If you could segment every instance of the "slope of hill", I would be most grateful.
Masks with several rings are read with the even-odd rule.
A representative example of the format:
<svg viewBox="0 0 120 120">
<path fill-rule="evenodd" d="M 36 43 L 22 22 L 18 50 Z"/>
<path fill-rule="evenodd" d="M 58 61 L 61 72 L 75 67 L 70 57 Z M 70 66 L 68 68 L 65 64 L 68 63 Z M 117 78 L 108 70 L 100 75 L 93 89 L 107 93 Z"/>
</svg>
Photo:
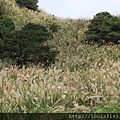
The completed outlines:
<svg viewBox="0 0 120 120">
<path fill-rule="evenodd" d="M 31 10 L 29 10 L 26 8 L 22 8 L 20 9 L 16 3 L 15 0 L 2 0 L 1 2 L 1 6 L 3 10 L 4 14 L 4 16 L 8 16 L 8 17 L 12 18 L 16 25 L 16 29 L 18 29 L 22 26 L 28 23 L 32 22 L 36 23 L 40 23 L 45 24 L 44 20 L 46 20 L 50 21 L 55 19 L 56 18 L 51 15 L 48 15 L 48 14 L 41 10 L 38 10 L 38 13 L 37 11 L 35 12 Z"/>
<path fill-rule="evenodd" d="M 0 6 L 3 11 L 4 17 L 6 16 L 12 18 L 16 26 L 16 29 L 20 29 L 26 24 L 30 22 L 35 23 L 42 24 L 46 26 L 50 23 L 55 23 L 61 26 L 57 33 L 54 33 L 54 38 L 46 43 L 56 47 L 60 52 L 58 56 L 58 60 L 56 63 L 46 70 L 38 66 L 33 66 L 26 69 L 25 68 L 19 69 L 15 66 L 8 67 L 7 70 L 5 67 L 1 67 L 0 78 L 0 91 L 1 95 L 0 100 L 2 104 L 2 108 L 1 112 L 120 112 L 120 64 L 120 45 L 113 45 L 106 46 L 106 45 L 99 47 L 96 45 L 92 46 L 83 44 L 84 38 L 84 32 L 87 28 L 89 20 L 79 19 L 76 20 L 68 18 L 64 19 L 58 18 L 55 16 L 48 14 L 42 10 L 36 12 L 29 10 L 26 8 L 19 8 L 16 4 L 14 0 L 0 0 Z M 5 64 L 1 63 L 1 66 L 6 66 L 6 62 Z"/>
</svg>

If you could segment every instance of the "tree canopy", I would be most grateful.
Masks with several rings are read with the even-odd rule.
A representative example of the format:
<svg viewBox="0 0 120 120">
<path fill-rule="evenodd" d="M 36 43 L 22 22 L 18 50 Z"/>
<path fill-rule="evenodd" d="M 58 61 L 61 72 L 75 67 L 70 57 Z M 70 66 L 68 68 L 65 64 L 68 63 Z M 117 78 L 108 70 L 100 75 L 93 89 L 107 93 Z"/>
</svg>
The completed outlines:
<svg viewBox="0 0 120 120">
<path fill-rule="evenodd" d="M 86 40 L 88 43 L 95 42 L 102 44 L 107 43 L 111 43 L 109 42 L 116 44 L 118 44 L 120 39 L 120 19 L 117 17 L 111 15 L 110 13 L 106 12 L 102 12 L 97 14 L 96 14 L 92 20 L 91 20 L 89 25 L 88 26 L 88 30 L 86 32 Z"/>
<path fill-rule="evenodd" d="M 25 7 L 34 11 L 36 11 L 38 7 L 37 2 L 38 4 L 38 0 L 15 0 L 17 4 L 21 7 Z"/>
</svg>

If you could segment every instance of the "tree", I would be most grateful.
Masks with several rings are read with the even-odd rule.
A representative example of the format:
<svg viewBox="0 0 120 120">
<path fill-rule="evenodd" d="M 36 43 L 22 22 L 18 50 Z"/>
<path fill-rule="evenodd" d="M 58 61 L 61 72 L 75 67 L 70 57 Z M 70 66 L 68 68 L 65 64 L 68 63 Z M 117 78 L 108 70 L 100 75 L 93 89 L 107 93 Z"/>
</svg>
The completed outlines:
<svg viewBox="0 0 120 120">
<path fill-rule="evenodd" d="M 120 19 L 117 17 L 111 15 L 110 13 L 106 12 L 103 12 L 96 14 L 92 20 L 91 20 L 89 25 L 88 26 L 88 30 L 84 33 L 86 33 L 86 41 L 89 43 L 94 42 L 98 42 L 96 43 L 102 44 L 111 42 L 115 44 L 118 44 L 120 39 Z"/>
<path fill-rule="evenodd" d="M 38 0 L 15 0 L 17 4 L 21 7 L 25 7 L 34 11 L 36 11 L 38 7 L 37 2 L 38 4 Z"/>
<path fill-rule="evenodd" d="M 4 42 L 2 46 L 3 55 L 0 57 L 10 59 L 16 62 L 16 63 L 20 68 L 24 65 L 26 65 L 26 67 L 29 63 L 38 64 L 40 63 L 44 65 L 44 67 L 48 67 L 51 64 L 55 62 L 56 58 L 55 58 L 58 52 L 58 51 L 53 50 L 52 51 L 51 46 L 45 45 L 44 42 L 48 40 L 52 37 L 52 34 L 48 32 L 48 30 L 42 25 L 32 23 L 28 23 L 23 29 L 19 31 L 11 31 L 6 33 L 3 39 Z"/>
</svg>

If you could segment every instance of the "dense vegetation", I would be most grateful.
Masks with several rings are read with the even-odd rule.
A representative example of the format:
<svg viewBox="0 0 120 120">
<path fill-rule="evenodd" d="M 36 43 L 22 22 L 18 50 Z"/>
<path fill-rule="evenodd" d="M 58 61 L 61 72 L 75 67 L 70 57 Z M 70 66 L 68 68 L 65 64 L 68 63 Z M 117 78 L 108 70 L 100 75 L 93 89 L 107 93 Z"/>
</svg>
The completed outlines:
<svg viewBox="0 0 120 120">
<path fill-rule="evenodd" d="M 21 30 L 17 31 L 15 30 L 15 26 L 11 19 L 7 18 L 5 18 L 0 21 L 0 39 L 1 37 L 0 45 L 1 49 L 0 50 L 0 59 L 4 59 L 15 61 L 17 66 L 21 67 L 22 69 L 23 65 L 27 65 L 31 63 L 36 64 L 43 63 L 45 67 L 49 66 L 51 63 L 55 62 L 55 58 L 58 52 L 57 50 L 51 50 L 50 47 L 51 46 L 45 45 L 42 43 L 52 38 L 52 34 L 42 25 L 38 24 L 30 23 L 24 26 Z"/>
<path fill-rule="evenodd" d="M 15 0 L 17 4 L 21 7 L 25 7 L 29 9 L 34 10 L 34 11 L 37 10 L 38 7 L 37 2 L 38 4 L 38 0 Z"/>
<path fill-rule="evenodd" d="M 57 54 L 57 61 L 46 69 L 40 66 L 32 65 L 26 68 L 24 66 L 20 69 L 18 69 L 18 66 L 11 65 L 4 61 L 0 61 L 0 97 L 1 105 L 0 112 L 18 112 L 16 113 L 24 112 L 48 112 L 46 113 L 55 112 L 67 112 L 65 113 L 72 112 L 92 112 L 96 113 L 111 112 L 119 113 L 120 111 L 120 74 L 120 45 L 118 44 L 111 45 L 103 44 L 101 47 L 96 44 L 85 44 L 86 38 L 85 31 L 87 31 L 89 27 L 91 20 L 81 19 L 76 20 L 67 18 L 63 19 L 50 15 L 39 9 L 40 12 L 38 13 L 31 11 L 26 8 L 19 8 L 16 4 L 14 0 L 1 0 L 0 4 L 2 12 L 2 19 L 11 19 L 11 24 L 14 23 L 15 27 L 15 31 L 20 33 L 19 35 L 15 34 L 12 36 L 19 38 L 19 39 L 24 41 L 23 36 L 23 31 L 27 32 L 27 28 L 32 24 L 36 30 L 36 25 L 44 26 L 50 34 L 48 38 L 51 38 L 48 40 L 43 42 L 44 45 L 53 46 L 52 50 L 58 50 L 60 54 Z M 118 17 L 113 19 L 119 19 L 119 15 Z M 26 34 L 24 34 L 24 35 L 26 39 Z M 110 39 L 114 41 L 116 39 Z M 35 41 L 38 39 L 34 39 Z M 13 29 L 14 32 L 14 26 Z"/>
<path fill-rule="evenodd" d="M 97 14 L 96 14 L 92 20 L 91 20 L 89 25 L 88 27 L 88 31 L 86 31 L 86 40 L 88 43 L 92 42 L 96 42 L 102 45 L 106 43 L 111 43 L 109 42 L 116 44 L 118 44 L 120 39 L 120 19 L 118 17 L 114 16 L 113 17 L 110 13 L 106 12 L 102 12 Z"/>
</svg>

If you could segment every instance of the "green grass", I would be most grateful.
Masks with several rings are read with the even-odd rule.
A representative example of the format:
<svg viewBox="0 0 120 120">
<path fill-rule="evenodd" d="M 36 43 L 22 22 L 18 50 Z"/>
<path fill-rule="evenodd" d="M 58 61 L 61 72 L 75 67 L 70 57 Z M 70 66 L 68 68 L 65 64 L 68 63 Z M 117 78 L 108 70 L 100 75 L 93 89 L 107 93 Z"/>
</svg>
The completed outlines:
<svg viewBox="0 0 120 120">
<path fill-rule="evenodd" d="M 102 105 L 100 106 L 96 109 L 97 113 L 119 113 L 120 109 L 120 102 L 119 100 L 116 104 L 112 105 L 109 105 L 105 104 L 107 105 Z"/>
</svg>

